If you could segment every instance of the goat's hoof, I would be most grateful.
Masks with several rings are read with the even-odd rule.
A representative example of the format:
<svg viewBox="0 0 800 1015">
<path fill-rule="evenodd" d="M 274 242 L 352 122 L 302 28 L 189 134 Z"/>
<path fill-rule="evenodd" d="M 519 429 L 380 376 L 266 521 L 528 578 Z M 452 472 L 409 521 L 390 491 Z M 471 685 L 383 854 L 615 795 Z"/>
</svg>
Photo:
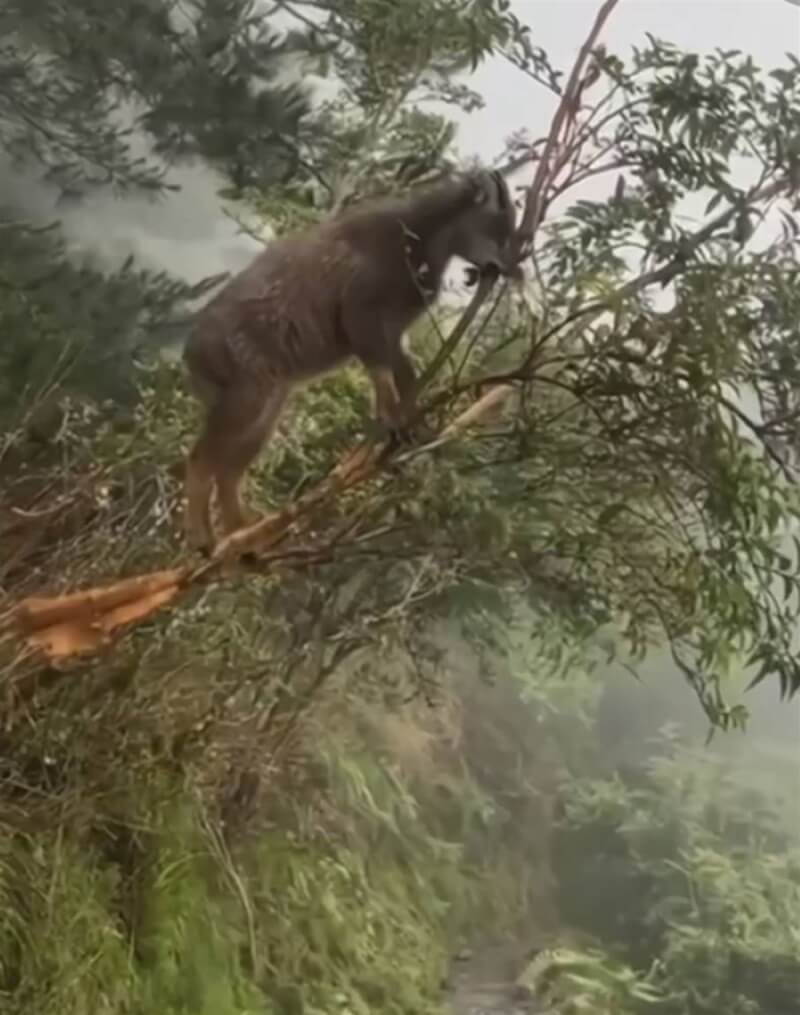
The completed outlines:
<svg viewBox="0 0 800 1015">
<path fill-rule="evenodd" d="M 364 431 L 366 439 L 373 443 L 383 443 L 391 439 L 392 435 L 392 429 L 390 425 L 382 420 L 370 419 L 364 425 Z"/>
<path fill-rule="evenodd" d="M 434 439 L 438 435 L 431 427 L 422 421 L 418 421 L 411 424 L 396 428 L 391 433 L 391 444 L 393 448 L 402 447 L 406 447 L 425 444 Z"/>
<path fill-rule="evenodd" d="M 190 554 L 196 554 L 207 560 L 211 558 L 215 547 L 213 537 L 206 534 L 190 531 L 184 533 L 184 545 Z"/>
<path fill-rule="evenodd" d="M 417 444 L 425 444 L 437 438 L 439 433 L 426 422 L 420 421 L 414 425 L 413 430 L 414 442 Z"/>
<path fill-rule="evenodd" d="M 367 427 L 365 436 L 370 443 L 384 446 L 384 452 L 394 450 L 410 442 L 410 433 L 406 427 L 379 421 L 374 421 Z"/>
<path fill-rule="evenodd" d="M 392 427 L 389 431 L 389 440 L 391 447 L 402 447 L 410 445 L 414 443 L 415 432 L 410 426 L 403 426 L 401 427 Z"/>
</svg>

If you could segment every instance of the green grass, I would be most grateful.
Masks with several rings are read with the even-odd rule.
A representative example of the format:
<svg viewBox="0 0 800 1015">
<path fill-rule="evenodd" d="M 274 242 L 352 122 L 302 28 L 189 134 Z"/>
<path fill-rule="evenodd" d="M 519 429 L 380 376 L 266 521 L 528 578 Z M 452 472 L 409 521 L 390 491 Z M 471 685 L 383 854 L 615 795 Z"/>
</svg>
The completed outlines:
<svg viewBox="0 0 800 1015">
<path fill-rule="evenodd" d="M 242 1015 L 268 1012 L 277 1015 L 433 1015 L 440 1011 L 440 989 L 455 923 L 464 921 L 466 899 L 480 902 L 459 843 L 447 841 L 426 817 L 425 807 L 398 774 L 368 751 L 345 754 L 331 746 L 319 754 L 325 783 L 317 798 L 290 801 L 279 827 L 247 836 L 230 852 L 215 825 L 189 796 L 151 779 L 138 798 L 129 825 L 120 824 L 118 799 L 112 835 L 100 820 L 4 839 L 0 856 L 0 1011 L 13 1015 Z M 460 912 L 448 901 L 462 899 Z"/>
</svg>

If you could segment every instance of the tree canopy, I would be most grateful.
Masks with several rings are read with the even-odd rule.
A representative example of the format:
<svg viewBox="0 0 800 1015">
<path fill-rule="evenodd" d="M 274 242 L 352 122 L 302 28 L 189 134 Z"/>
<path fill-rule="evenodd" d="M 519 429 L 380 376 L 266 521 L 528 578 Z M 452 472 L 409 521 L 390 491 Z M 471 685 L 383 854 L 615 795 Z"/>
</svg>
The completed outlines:
<svg viewBox="0 0 800 1015">
<path fill-rule="evenodd" d="M 270 553 L 266 562 L 317 561 L 332 572 L 319 580 L 365 588 L 391 602 L 382 636 L 408 643 L 408 633 L 456 605 L 473 633 L 483 634 L 492 612 L 509 617 L 524 599 L 547 627 L 555 615 L 567 641 L 614 631 L 613 641 L 637 657 L 665 639 L 712 720 L 727 725 L 743 716 L 724 699 L 724 680 L 731 667 L 745 664 L 777 679 L 784 694 L 800 686 L 793 639 L 800 599 L 792 529 L 798 505 L 791 458 L 796 436 L 797 184 L 798 61 L 763 74 L 745 54 L 717 52 L 700 58 L 652 38 L 626 61 L 596 46 L 607 3 L 566 85 L 502 3 L 414 5 L 410 0 L 401 13 L 423 18 L 425 43 L 411 59 L 398 8 L 355 2 L 314 5 L 314 18 L 294 12 L 304 31 L 287 35 L 282 44 L 334 74 L 334 97 L 309 112 L 293 143 L 302 170 L 263 198 L 258 188 L 247 191 L 262 211 L 281 205 L 277 228 L 323 214 L 366 189 L 404 184 L 410 155 L 426 150 L 433 166 L 452 156 L 452 126 L 415 108 L 425 95 L 466 107 L 478 100 L 452 76 L 490 52 L 503 52 L 559 100 L 549 136 L 538 142 L 514 142 L 536 166 L 520 227 L 521 254 L 532 269 L 523 291 L 498 293 L 479 322 L 443 342 L 436 321 L 419 328 L 418 353 L 427 363 L 427 419 L 440 428 L 460 412 L 461 423 L 479 423 L 484 406 L 496 401 L 493 422 L 464 436 L 396 453 L 335 476 L 259 531 L 271 538 L 301 517 L 295 543 Z M 315 388 L 301 404 L 297 433 L 261 472 L 277 505 L 324 468 L 341 437 L 354 433 L 346 375 L 325 394 Z M 145 585 L 159 604 L 218 571 L 212 566 L 168 573 L 169 592 Z M 273 39 L 259 14 L 223 4 L 248 37 Z M 165 114 L 153 89 L 144 122 L 166 146 Z M 169 446 L 175 451 L 189 424 L 172 400 Z M 128 87 L 135 90 L 144 56 L 127 55 Z M 335 644 L 350 643 L 332 611 L 324 622 Z M 609 181 L 602 197 L 580 196 L 588 179 Z M 490 293 L 482 283 L 466 317 L 472 317 Z M 106 600 L 94 593 L 80 601 L 96 612 Z M 122 616 L 129 620 L 152 612 L 147 603 Z M 687 223 L 687 201 L 706 206 Z M 198 9 L 192 39 L 207 32 Z M 374 46 L 379 30 L 393 45 Z M 310 199 L 302 181 L 320 185 Z"/>
</svg>

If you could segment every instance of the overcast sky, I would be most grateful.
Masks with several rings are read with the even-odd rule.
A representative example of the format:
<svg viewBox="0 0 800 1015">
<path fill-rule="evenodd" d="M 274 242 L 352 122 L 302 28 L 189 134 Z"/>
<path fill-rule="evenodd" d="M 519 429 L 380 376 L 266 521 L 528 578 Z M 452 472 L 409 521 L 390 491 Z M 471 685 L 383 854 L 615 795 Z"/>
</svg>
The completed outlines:
<svg viewBox="0 0 800 1015">
<path fill-rule="evenodd" d="M 645 44 L 645 32 L 675 43 L 681 49 L 701 52 L 722 49 L 738 49 L 751 53 L 757 65 L 768 68 L 784 62 L 787 50 L 800 57 L 800 9 L 783 0 L 621 0 L 602 36 L 607 48 L 625 59 L 632 46 Z M 505 137 L 524 124 L 535 137 L 546 133 L 555 103 L 542 89 L 524 79 L 513 67 L 497 59 L 479 69 L 470 81 L 486 99 L 486 107 L 463 121 L 459 142 L 465 152 L 475 151 L 488 156 L 501 146 Z M 512 7 L 519 18 L 531 26 L 533 41 L 547 51 L 553 64 L 568 72 L 600 6 L 600 0 L 512 0 Z"/>
<path fill-rule="evenodd" d="M 109 195 L 98 196 L 66 214 L 64 225 L 70 237 L 117 260 L 131 252 L 153 265 L 178 273 L 193 281 L 221 270 L 238 270 L 252 255 L 258 244 L 246 237 L 222 214 L 215 192 L 218 182 L 207 170 L 200 167 L 180 173 L 182 191 L 155 204 L 142 201 L 120 202 Z M 787 49 L 800 56 L 800 8 L 782 0 L 622 0 L 603 37 L 609 49 L 624 57 L 633 45 L 643 43 L 647 31 L 685 48 L 702 51 L 718 48 L 737 48 L 751 53 L 758 65 L 769 67 L 784 62 Z M 458 144 L 462 154 L 477 154 L 488 160 L 496 156 L 510 132 L 524 126 L 536 137 L 545 132 L 554 108 L 552 97 L 502 60 L 496 59 L 481 67 L 471 81 L 486 99 L 485 109 L 462 119 Z M 547 50 L 556 66 L 568 70 L 598 8 L 600 0 L 515 0 L 512 5 L 520 18 L 531 25 L 534 42 Z M 57 216 L 51 191 L 33 187 L 29 180 L 2 180 L 10 201 L 16 198 L 42 214 Z"/>
</svg>

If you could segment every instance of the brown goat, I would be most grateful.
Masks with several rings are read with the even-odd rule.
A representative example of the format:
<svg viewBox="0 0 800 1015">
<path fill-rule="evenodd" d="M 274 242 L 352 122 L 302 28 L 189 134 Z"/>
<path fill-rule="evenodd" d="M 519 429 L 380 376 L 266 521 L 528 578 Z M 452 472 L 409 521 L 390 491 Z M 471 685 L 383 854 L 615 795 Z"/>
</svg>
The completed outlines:
<svg viewBox="0 0 800 1015">
<path fill-rule="evenodd" d="M 186 474 L 186 533 L 191 546 L 208 551 L 213 543 L 209 501 L 215 484 L 225 532 L 231 532 L 247 523 L 238 493 L 242 476 L 272 433 L 292 389 L 354 357 L 362 362 L 373 382 L 377 416 L 392 432 L 399 432 L 413 410 L 416 378 L 413 367 L 402 346 L 403 333 L 437 297 L 449 259 L 457 255 L 482 271 L 515 272 L 509 260 L 516 218 L 508 188 L 500 173 L 482 171 L 455 178 L 402 198 L 365 203 L 300 233 L 275 240 L 200 311 L 183 353 L 191 384 L 208 411 L 202 433 L 189 455 Z"/>
</svg>

